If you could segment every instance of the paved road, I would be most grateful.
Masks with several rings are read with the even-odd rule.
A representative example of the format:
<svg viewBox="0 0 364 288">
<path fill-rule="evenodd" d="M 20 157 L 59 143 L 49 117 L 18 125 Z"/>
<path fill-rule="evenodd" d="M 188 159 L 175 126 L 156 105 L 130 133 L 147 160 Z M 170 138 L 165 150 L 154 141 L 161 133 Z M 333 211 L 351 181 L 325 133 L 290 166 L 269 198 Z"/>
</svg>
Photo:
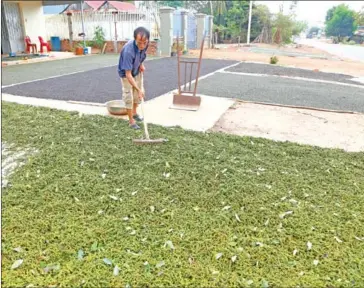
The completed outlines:
<svg viewBox="0 0 364 288">
<path fill-rule="evenodd" d="M 235 98 L 252 101 L 301 106 L 323 108 L 327 109 L 355 111 L 364 113 L 364 89 L 332 84 L 326 84 L 266 76 L 259 77 L 255 76 L 246 76 L 223 73 L 217 73 L 212 76 L 200 81 L 199 86 L 199 93 L 212 96 Z"/>
<path fill-rule="evenodd" d="M 121 84 L 117 72 L 117 66 L 107 67 L 80 73 L 53 78 L 45 80 L 22 84 L 2 89 L 2 93 L 7 93 L 15 95 L 26 96 L 49 99 L 82 101 L 87 102 L 104 103 L 110 100 L 121 99 Z M 177 88 L 177 59 L 169 57 L 146 62 L 145 66 L 147 70 L 144 80 L 147 101 Z M 201 69 L 200 76 L 207 74 L 236 63 L 238 61 L 204 59 L 201 65 Z M 195 79 L 195 72 L 192 78 Z"/>
<path fill-rule="evenodd" d="M 360 46 L 349 45 L 337 44 L 324 43 L 315 39 L 297 39 L 299 40 L 295 40 L 300 44 L 303 44 L 312 46 L 325 51 L 329 53 L 343 58 L 347 58 L 353 60 L 364 62 L 364 47 Z"/>
<path fill-rule="evenodd" d="M 236 72 L 248 73 L 255 74 L 264 74 L 282 76 L 298 77 L 305 78 L 321 80 L 339 82 L 358 85 L 364 85 L 364 84 L 356 81 L 350 81 L 353 77 L 349 75 L 331 73 L 315 72 L 310 70 L 277 66 L 263 64 L 247 63 L 242 63 L 238 65 L 227 69 L 227 71 Z"/>
</svg>

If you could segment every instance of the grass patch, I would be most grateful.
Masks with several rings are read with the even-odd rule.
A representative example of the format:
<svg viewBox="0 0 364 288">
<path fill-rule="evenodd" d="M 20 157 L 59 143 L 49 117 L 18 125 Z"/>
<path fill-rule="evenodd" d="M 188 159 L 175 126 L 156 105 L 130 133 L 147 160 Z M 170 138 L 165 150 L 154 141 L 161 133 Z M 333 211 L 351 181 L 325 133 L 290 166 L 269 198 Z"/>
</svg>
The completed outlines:
<svg viewBox="0 0 364 288">
<path fill-rule="evenodd" d="M 298 285 L 308 287 L 358 287 L 364 285 L 364 234 L 364 154 L 339 151 L 270 141 L 256 138 L 186 132 L 180 129 L 166 129 L 152 125 L 153 137 L 167 137 L 171 142 L 158 146 L 133 146 L 131 140 L 139 135 L 127 128 L 126 122 L 99 116 L 86 116 L 42 108 L 3 103 L 3 140 L 19 147 L 31 147 L 39 151 L 9 179 L 12 186 L 3 190 L 2 209 L 2 282 L 4 287 L 33 285 L 90 286 L 193 286 L 292 287 Z M 24 260 L 18 268 L 10 269 L 15 260 Z M 308 242 L 313 243 L 310 251 L 307 247 Z M 15 247 L 22 247 L 20 252 L 14 251 Z"/>
</svg>

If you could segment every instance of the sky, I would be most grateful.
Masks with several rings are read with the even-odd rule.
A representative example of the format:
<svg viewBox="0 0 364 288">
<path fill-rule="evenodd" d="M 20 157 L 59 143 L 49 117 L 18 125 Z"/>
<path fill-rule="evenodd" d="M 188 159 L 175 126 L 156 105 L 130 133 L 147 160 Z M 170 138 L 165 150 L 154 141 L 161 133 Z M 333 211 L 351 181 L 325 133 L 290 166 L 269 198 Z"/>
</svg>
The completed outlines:
<svg viewBox="0 0 364 288">
<path fill-rule="evenodd" d="M 296 10 L 297 20 L 303 20 L 308 22 L 309 26 L 323 26 L 327 10 L 331 8 L 332 6 L 336 6 L 343 3 L 348 5 L 352 10 L 359 11 L 364 5 L 364 1 L 355 1 L 299 1 Z M 257 4 L 263 4 L 269 7 L 270 11 L 273 13 L 277 13 L 279 10 L 279 5 L 284 1 L 256 1 Z M 291 1 L 285 1 L 284 10 L 285 12 L 288 11 Z"/>
</svg>

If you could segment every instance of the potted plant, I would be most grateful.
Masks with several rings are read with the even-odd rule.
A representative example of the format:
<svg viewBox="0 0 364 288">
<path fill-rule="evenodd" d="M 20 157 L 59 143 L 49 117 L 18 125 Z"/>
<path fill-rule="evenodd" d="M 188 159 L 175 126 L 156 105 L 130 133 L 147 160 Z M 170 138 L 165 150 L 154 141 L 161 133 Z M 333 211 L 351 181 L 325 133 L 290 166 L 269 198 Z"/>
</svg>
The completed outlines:
<svg viewBox="0 0 364 288">
<path fill-rule="evenodd" d="M 186 49 L 183 50 L 183 55 L 187 55 L 188 54 L 188 50 Z"/>
<path fill-rule="evenodd" d="M 84 53 L 84 49 L 82 44 L 78 43 L 75 48 L 75 55 L 83 55 Z"/>
</svg>

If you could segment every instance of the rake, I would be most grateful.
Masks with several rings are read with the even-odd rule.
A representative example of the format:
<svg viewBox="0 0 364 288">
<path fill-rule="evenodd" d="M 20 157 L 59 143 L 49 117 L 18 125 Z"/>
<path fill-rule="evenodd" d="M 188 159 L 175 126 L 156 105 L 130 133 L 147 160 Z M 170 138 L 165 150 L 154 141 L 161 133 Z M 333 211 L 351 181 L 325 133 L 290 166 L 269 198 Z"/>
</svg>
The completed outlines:
<svg viewBox="0 0 364 288">
<path fill-rule="evenodd" d="M 141 109 L 142 113 L 144 130 L 145 134 L 145 138 L 143 139 L 133 139 L 133 143 L 138 145 L 149 144 L 159 144 L 164 143 L 168 141 L 168 139 L 161 138 L 157 139 L 150 139 L 147 122 L 145 118 L 144 107 L 144 98 L 142 98 L 141 101 Z M 141 73 L 141 86 L 143 90 L 145 92 L 144 85 L 143 73 Z"/>
</svg>

